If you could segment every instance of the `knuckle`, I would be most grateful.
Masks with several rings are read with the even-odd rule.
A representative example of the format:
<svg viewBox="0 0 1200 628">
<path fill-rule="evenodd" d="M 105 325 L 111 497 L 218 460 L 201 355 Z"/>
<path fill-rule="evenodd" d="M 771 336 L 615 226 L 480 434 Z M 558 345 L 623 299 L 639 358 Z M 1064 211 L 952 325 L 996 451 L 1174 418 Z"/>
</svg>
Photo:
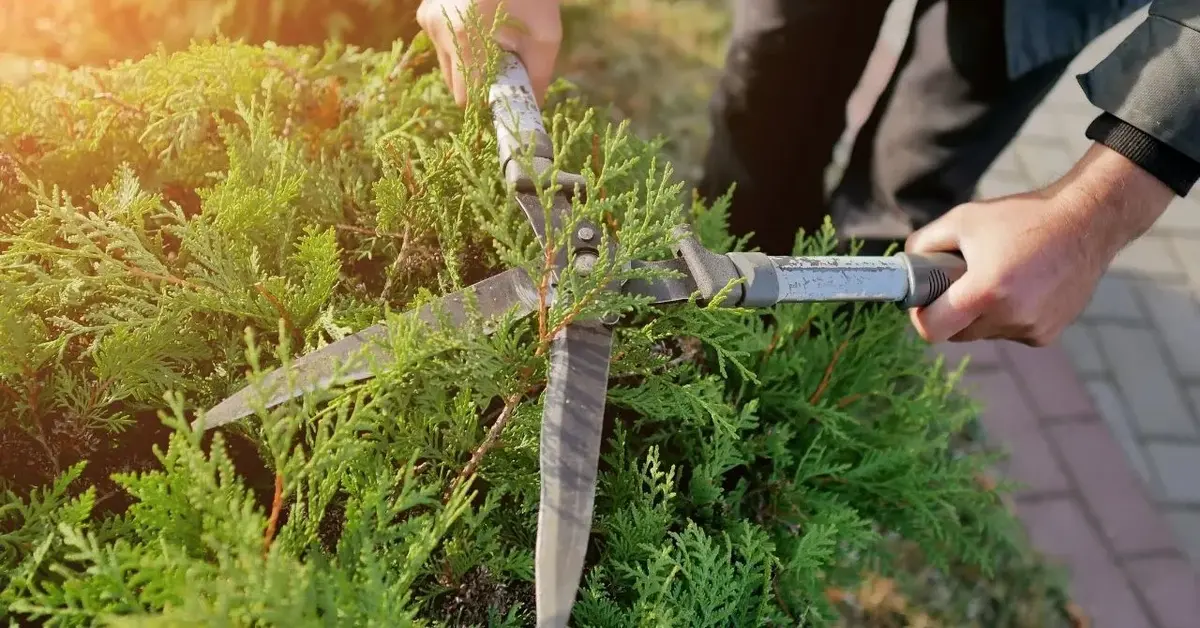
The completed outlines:
<svg viewBox="0 0 1200 628">
<path fill-rule="evenodd" d="M 1041 348 L 1049 346 L 1057 342 L 1062 330 L 1042 325 L 1034 327 L 1030 336 L 1032 346 Z"/>
</svg>

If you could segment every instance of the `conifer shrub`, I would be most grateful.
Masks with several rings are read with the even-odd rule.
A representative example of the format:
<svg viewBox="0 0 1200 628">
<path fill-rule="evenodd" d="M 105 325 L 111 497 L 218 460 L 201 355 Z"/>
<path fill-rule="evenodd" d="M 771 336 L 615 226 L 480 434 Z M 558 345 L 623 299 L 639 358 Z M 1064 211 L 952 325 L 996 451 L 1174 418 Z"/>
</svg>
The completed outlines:
<svg viewBox="0 0 1200 628">
<path fill-rule="evenodd" d="M 480 323 L 431 332 L 396 313 L 514 265 L 540 270 L 545 257 L 499 176 L 492 123 L 478 87 L 465 112 L 455 107 L 437 73 L 414 69 L 419 46 L 378 51 L 207 43 L 103 69 L 50 70 L 19 87 L 0 87 L 0 217 L 0 614 L 6 621 L 52 625 L 530 625 L 538 482 L 537 442 L 549 331 L 581 312 L 566 304 L 482 334 Z M 621 310 L 631 321 L 616 334 L 594 534 L 573 624 L 580 626 L 699 626 L 824 625 L 837 621 L 844 599 L 830 591 L 857 590 L 867 570 L 885 577 L 902 569 L 892 552 L 900 540 L 941 573 L 983 573 L 1025 551 L 996 488 L 976 481 L 990 459 L 952 446 L 974 409 L 954 391 L 955 374 L 930 361 L 899 310 L 785 305 L 763 312 L 691 305 L 654 308 L 625 297 L 601 295 L 583 303 L 588 312 Z M 726 233 L 723 208 L 687 199 L 658 150 L 561 89 L 545 111 L 562 167 L 586 175 L 591 192 L 577 210 L 614 230 L 625 260 L 666 258 L 672 226 L 689 219 L 706 245 L 720 251 L 740 246 Z M 387 322 L 393 360 L 377 366 L 377 378 L 259 412 L 244 423 L 205 433 L 192 424 L 204 410 L 269 369 L 381 320 Z M 798 242 L 797 252 L 825 253 L 832 245 L 828 232 Z M 1058 616 L 1058 601 L 1036 608 L 1040 626 Z M 973 610 L 984 625 L 1011 608 Z M 601 284 L 622 271 L 619 263 L 588 280 Z"/>
<path fill-rule="evenodd" d="M 260 44 L 269 41 L 286 45 L 306 44 L 319 45 L 329 38 L 364 47 L 388 48 L 396 38 L 410 39 L 419 29 L 413 13 L 421 0 L 55 0 L 6 3 L 0 23 L 0 37 L 5 43 L 5 52 L 74 67 L 84 65 L 101 66 L 131 58 L 139 58 L 160 48 L 173 52 L 187 47 L 193 41 L 222 37 Z"/>
</svg>

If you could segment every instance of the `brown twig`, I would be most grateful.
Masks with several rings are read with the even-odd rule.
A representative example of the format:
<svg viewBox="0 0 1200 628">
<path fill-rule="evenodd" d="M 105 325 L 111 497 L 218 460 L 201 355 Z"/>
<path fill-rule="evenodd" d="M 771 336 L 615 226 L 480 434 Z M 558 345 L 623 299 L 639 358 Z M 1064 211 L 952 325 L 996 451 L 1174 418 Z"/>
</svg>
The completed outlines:
<svg viewBox="0 0 1200 628">
<path fill-rule="evenodd" d="M 778 348 L 782 339 L 782 334 L 776 332 L 772 337 L 770 342 L 760 357 L 760 367 Z M 816 315 L 812 315 L 789 337 L 793 341 L 797 339 L 808 332 Z"/>
<path fill-rule="evenodd" d="M 259 282 L 254 284 L 255 290 L 266 299 L 283 319 L 286 327 L 290 335 L 298 342 L 302 344 L 303 338 L 288 312 L 284 307 L 282 303 Z"/>
<path fill-rule="evenodd" d="M 372 236 L 382 236 L 400 239 L 404 238 L 406 234 L 390 232 L 382 232 L 372 229 L 344 224 L 339 224 L 335 225 L 336 229 L 353 233 Z"/>
<path fill-rule="evenodd" d="M 125 268 L 132 276 L 148 280 L 165 282 L 195 290 L 200 289 L 195 285 L 185 280 L 171 275 L 163 275 L 147 271 L 132 265 L 126 264 Z"/>
<path fill-rule="evenodd" d="M 780 607 L 789 618 L 790 620 L 795 621 L 795 617 L 791 612 L 783 597 L 778 581 L 778 578 L 772 578 L 772 586 L 775 596 Z"/>
<path fill-rule="evenodd" d="M 855 393 L 845 397 L 839 401 L 836 404 L 839 409 L 843 409 L 855 402 L 866 396 L 860 393 Z"/>
<path fill-rule="evenodd" d="M 283 489 L 284 487 L 282 474 L 276 473 L 275 478 L 274 493 L 271 510 L 264 537 L 263 548 L 263 554 L 265 559 L 275 535 L 283 501 Z"/>
<path fill-rule="evenodd" d="M 27 399 L 27 404 L 32 414 L 38 414 L 41 388 L 41 380 L 37 378 L 35 370 L 25 365 L 22 370 L 25 378 L 29 383 L 27 390 L 28 394 Z"/>
<path fill-rule="evenodd" d="M 108 101 L 118 106 L 122 109 L 142 117 L 146 112 L 141 108 L 131 104 L 118 97 L 110 92 L 98 92 L 93 95 L 93 99 Z"/>
<path fill-rule="evenodd" d="M 400 270 L 403 263 L 407 261 L 408 257 L 408 250 L 410 238 L 410 228 L 406 226 L 402 235 L 401 240 L 400 249 L 387 274 L 384 285 L 381 291 L 380 299 L 382 303 L 386 303 L 396 275 Z"/>
<path fill-rule="evenodd" d="M 547 342 L 547 299 L 550 286 L 550 276 L 553 265 L 554 253 L 554 246 L 547 238 L 547 243 L 544 249 L 544 267 L 538 290 L 538 323 L 539 345 L 536 352 L 540 356 L 544 351 L 544 346 Z"/>
<path fill-rule="evenodd" d="M 0 381 L 0 392 L 6 393 L 12 397 L 14 401 L 18 401 L 21 399 L 21 395 L 7 383 L 1 380 Z"/>
<path fill-rule="evenodd" d="M 476 472 L 480 465 L 484 456 L 497 444 L 501 433 L 511 417 L 522 396 L 521 391 L 510 395 L 505 401 L 504 407 L 489 431 L 485 439 L 473 453 L 468 463 L 460 472 L 443 497 L 447 501 L 451 494 L 468 478 Z M 526 387 L 520 386 L 522 390 Z"/>
<path fill-rule="evenodd" d="M 821 397 L 825 391 L 828 385 L 837 362 L 847 345 L 848 341 L 844 339 L 834 351 L 829 363 L 817 388 L 809 399 L 809 404 L 815 404 Z"/>
</svg>

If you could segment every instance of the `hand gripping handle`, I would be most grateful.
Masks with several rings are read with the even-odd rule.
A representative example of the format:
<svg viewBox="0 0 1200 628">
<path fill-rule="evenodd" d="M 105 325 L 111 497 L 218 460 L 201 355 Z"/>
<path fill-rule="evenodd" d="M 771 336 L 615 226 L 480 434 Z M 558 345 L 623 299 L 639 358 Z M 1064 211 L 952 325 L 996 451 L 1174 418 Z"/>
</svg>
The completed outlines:
<svg viewBox="0 0 1200 628">
<path fill-rule="evenodd" d="M 506 51 L 501 55 L 498 76 L 489 91 L 489 102 L 497 134 L 501 169 L 509 181 L 516 181 L 521 175 L 520 163 L 513 160 L 531 145 L 534 151 L 533 157 L 548 160 L 553 160 L 553 147 L 542 120 L 542 116 L 526 68 L 515 54 Z"/>
<path fill-rule="evenodd" d="M 967 267 L 965 259 L 957 252 L 947 253 L 915 254 L 900 253 L 895 256 L 907 267 L 909 288 L 907 298 L 898 304 L 905 309 L 928 306 L 948 290 L 950 286 L 966 273 Z"/>
</svg>

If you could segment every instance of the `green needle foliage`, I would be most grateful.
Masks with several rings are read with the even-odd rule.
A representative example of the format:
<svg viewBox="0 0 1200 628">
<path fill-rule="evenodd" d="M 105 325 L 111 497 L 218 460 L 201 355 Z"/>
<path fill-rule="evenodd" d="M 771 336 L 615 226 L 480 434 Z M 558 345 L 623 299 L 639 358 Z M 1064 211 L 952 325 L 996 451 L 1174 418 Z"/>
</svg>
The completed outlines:
<svg viewBox="0 0 1200 628">
<path fill-rule="evenodd" d="M 372 53 L 333 45 L 320 50 L 216 42 L 102 69 L 55 70 L 20 87 L 0 87 L 0 468 L 6 487 L 0 502 L 0 618 L 56 626 L 530 625 L 538 484 L 538 439 L 551 335 L 565 323 L 600 314 L 618 314 L 594 532 L 574 626 L 828 625 L 839 616 L 825 591 L 856 586 L 866 568 L 888 573 L 888 535 L 914 543 L 935 566 L 971 565 L 987 574 L 997 557 L 1021 553 L 1014 525 L 996 493 L 975 480 L 990 460 L 954 454 L 949 442 L 974 414 L 940 363 L 929 364 L 898 310 L 791 304 L 757 312 L 691 303 L 660 307 L 600 290 L 611 281 L 647 276 L 626 262 L 670 257 L 673 226 L 689 220 L 704 244 L 721 251 L 739 246 L 726 233 L 724 207 L 689 202 L 659 155 L 660 144 L 640 140 L 560 90 L 545 109 L 559 168 L 586 176 L 589 194 L 573 198 L 575 215 L 602 225 L 621 247 L 586 276 L 570 268 L 548 308 L 523 318 L 429 330 L 401 312 L 512 266 L 523 266 L 540 282 L 547 258 L 499 175 L 495 135 L 481 84 L 464 112 L 455 107 L 436 72 L 416 68 L 420 45 Z M 387 337 L 375 378 L 297 399 L 227 428 L 205 432 L 191 422 L 263 373 L 375 323 Z M 798 242 L 797 252 L 826 252 L 829 232 Z"/>
</svg>

